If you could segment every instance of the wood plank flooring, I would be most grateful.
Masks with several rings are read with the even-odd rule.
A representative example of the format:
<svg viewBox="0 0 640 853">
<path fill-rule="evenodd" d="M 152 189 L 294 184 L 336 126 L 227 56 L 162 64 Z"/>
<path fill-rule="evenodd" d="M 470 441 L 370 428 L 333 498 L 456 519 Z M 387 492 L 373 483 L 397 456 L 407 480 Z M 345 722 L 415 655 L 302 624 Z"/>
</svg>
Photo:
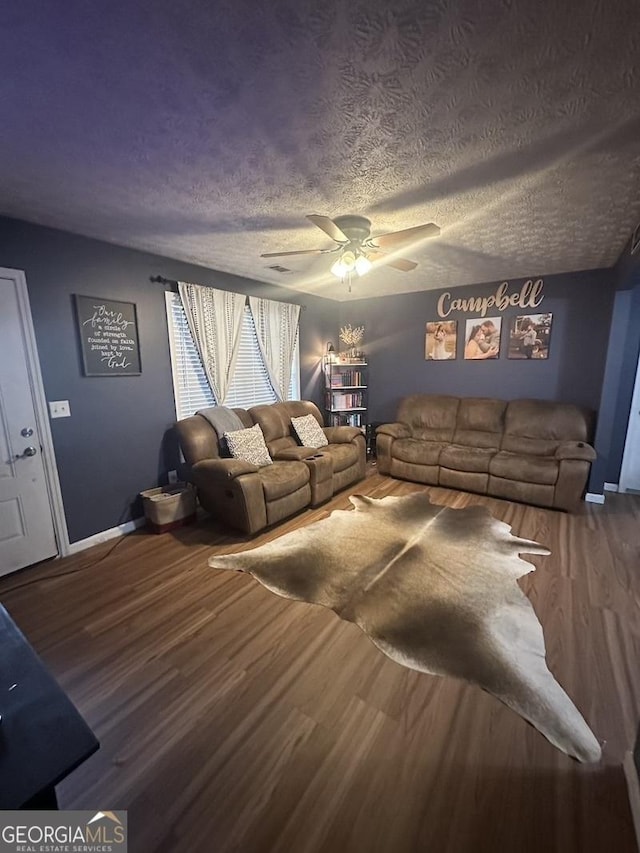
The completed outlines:
<svg viewBox="0 0 640 853">
<path fill-rule="evenodd" d="M 1 600 L 87 719 L 101 741 L 101 749 L 58 788 L 61 808 L 128 809 L 130 849 L 136 853 L 267 853 L 412 853 L 595 852 L 636 850 L 621 762 L 635 740 L 640 708 L 640 498 L 611 494 L 604 506 L 585 504 L 573 516 L 431 487 L 433 502 L 456 507 L 483 503 L 519 535 L 548 545 L 552 556 L 531 558 L 537 570 L 522 581 L 544 628 L 550 668 L 583 713 L 605 749 L 601 765 L 583 767 L 552 747 L 537 731 L 487 693 L 458 681 L 411 672 L 389 660 L 355 627 L 322 608 L 275 597 L 248 576 L 208 569 L 207 557 L 257 545 L 349 505 L 347 492 L 251 540 L 227 535 L 211 521 L 159 536 L 140 531 L 62 560 L 26 570 L 0 581 Z M 377 497 L 406 494 L 423 487 L 380 476 L 374 471 L 351 491 Z"/>
</svg>

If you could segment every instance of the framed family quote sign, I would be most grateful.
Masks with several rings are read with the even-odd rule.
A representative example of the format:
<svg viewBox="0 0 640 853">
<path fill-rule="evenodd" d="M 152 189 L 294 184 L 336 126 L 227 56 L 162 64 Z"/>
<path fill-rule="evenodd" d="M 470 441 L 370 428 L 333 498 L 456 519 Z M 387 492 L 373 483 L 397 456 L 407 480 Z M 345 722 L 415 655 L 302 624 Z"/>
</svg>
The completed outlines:
<svg viewBox="0 0 640 853">
<path fill-rule="evenodd" d="M 133 303 L 75 294 L 76 313 L 85 376 L 125 376 L 140 375 L 141 367 L 136 307 Z"/>
</svg>

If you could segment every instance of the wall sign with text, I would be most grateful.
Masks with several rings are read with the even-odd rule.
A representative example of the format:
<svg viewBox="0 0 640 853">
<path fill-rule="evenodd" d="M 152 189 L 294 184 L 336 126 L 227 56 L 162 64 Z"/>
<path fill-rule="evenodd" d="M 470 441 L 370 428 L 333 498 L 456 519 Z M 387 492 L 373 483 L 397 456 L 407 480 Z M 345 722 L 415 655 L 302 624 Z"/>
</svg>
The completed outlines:
<svg viewBox="0 0 640 853">
<path fill-rule="evenodd" d="M 123 376 L 140 375 L 141 367 L 136 308 L 134 303 L 118 301 L 75 294 L 76 312 L 82 352 L 84 372 L 86 376 Z"/>
<path fill-rule="evenodd" d="M 485 317 L 489 309 L 504 311 L 511 307 L 519 307 L 525 309 L 533 309 L 538 307 L 544 299 L 543 289 L 544 285 L 543 278 L 535 281 L 529 280 L 524 283 L 519 291 L 509 294 L 509 282 L 504 282 L 500 284 L 495 293 L 485 297 L 453 298 L 450 292 L 445 292 L 438 298 L 437 311 L 440 318 L 446 318 L 454 311 L 478 313 L 481 317 Z"/>
</svg>

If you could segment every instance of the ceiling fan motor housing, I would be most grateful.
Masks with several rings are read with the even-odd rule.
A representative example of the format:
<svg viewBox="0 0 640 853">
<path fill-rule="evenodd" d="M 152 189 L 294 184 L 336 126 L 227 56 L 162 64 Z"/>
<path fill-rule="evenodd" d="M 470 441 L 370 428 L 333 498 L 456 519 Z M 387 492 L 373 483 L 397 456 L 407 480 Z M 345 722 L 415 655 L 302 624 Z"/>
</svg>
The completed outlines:
<svg viewBox="0 0 640 853">
<path fill-rule="evenodd" d="M 333 221 L 349 240 L 353 244 L 360 245 L 369 238 L 371 229 L 371 221 L 365 217 L 354 215 L 336 216 Z"/>
</svg>

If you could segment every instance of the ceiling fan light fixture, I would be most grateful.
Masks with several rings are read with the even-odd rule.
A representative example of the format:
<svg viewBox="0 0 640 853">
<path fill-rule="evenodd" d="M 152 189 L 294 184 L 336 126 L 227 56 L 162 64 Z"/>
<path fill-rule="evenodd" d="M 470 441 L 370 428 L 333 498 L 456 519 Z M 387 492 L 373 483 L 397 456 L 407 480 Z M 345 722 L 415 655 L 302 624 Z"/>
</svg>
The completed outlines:
<svg viewBox="0 0 640 853">
<path fill-rule="evenodd" d="M 372 267 L 372 262 L 364 254 L 360 254 L 357 258 L 355 262 L 355 269 L 358 275 L 362 276 L 369 272 Z"/>
<path fill-rule="evenodd" d="M 356 255 L 354 251 L 350 250 L 345 250 L 342 254 L 342 262 L 345 267 L 347 272 L 351 272 L 355 269 L 356 265 Z"/>
<path fill-rule="evenodd" d="M 347 271 L 346 267 L 343 265 L 341 257 L 331 266 L 331 273 L 339 278 L 343 278 Z"/>
<path fill-rule="evenodd" d="M 338 277 L 343 278 L 348 273 L 353 272 L 356 268 L 357 259 L 355 253 L 351 250 L 344 250 L 338 259 L 331 268 L 331 272 Z"/>
</svg>

